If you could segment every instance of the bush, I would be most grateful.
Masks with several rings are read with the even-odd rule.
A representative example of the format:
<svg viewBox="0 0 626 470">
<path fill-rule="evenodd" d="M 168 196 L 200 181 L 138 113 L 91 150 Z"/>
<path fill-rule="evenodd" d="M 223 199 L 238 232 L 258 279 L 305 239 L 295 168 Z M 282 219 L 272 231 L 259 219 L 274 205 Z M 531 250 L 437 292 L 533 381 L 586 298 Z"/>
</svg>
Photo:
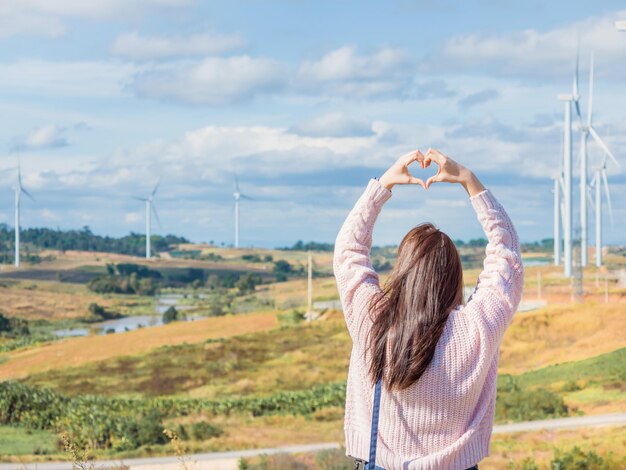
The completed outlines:
<svg viewBox="0 0 626 470">
<path fill-rule="evenodd" d="M 345 449 L 329 449 L 318 452 L 315 459 L 317 466 L 320 470 L 352 470 L 354 467 L 354 461 L 345 455 Z"/>
<path fill-rule="evenodd" d="M 303 312 L 294 309 L 289 312 L 277 315 L 278 321 L 281 326 L 292 326 L 300 324 L 306 318 Z"/>
<path fill-rule="evenodd" d="M 88 308 L 88 316 L 83 319 L 84 321 L 89 322 L 99 322 L 107 320 L 114 319 L 122 317 L 119 313 L 108 311 L 103 307 L 95 303 L 91 303 Z"/>
<path fill-rule="evenodd" d="M 191 424 L 191 436 L 195 439 L 201 441 L 209 439 L 215 437 L 221 436 L 224 432 L 221 428 L 215 425 L 209 423 L 205 421 L 202 421 Z"/>
<path fill-rule="evenodd" d="M 164 313 L 162 317 L 163 324 L 167 324 L 176 321 L 180 320 L 178 311 L 174 306 L 170 306 Z"/>
<path fill-rule="evenodd" d="M 27 320 L 15 317 L 10 318 L 6 317 L 0 312 L 0 335 L 7 336 L 13 338 L 26 336 L 30 336 L 29 324 Z"/>
<path fill-rule="evenodd" d="M 567 451 L 556 450 L 555 456 L 551 462 L 550 467 L 551 470 L 608 470 L 610 467 L 608 463 L 601 457 L 593 451 L 586 453 L 576 446 Z"/>
<path fill-rule="evenodd" d="M 562 397 L 549 390 L 542 388 L 531 390 L 522 389 L 513 376 L 502 376 L 502 383 L 498 383 L 496 407 L 496 420 L 500 422 L 513 421 L 526 421 L 560 417 L 564 417 L 569 415 L 569 411 Z"/>
</svg>

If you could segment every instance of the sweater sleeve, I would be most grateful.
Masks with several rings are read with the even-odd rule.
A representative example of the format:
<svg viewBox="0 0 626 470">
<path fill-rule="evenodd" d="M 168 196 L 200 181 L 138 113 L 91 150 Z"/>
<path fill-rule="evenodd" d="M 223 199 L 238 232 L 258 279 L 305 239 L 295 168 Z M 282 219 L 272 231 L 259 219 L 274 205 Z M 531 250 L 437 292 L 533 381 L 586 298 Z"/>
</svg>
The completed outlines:
<svg viewBox="0 0 626 470">
<path fill-rule="evenodd" d="M 379 278 L 372 266 L 370 254 L 374 224 L 383 205 L 391 196 L 391 191 L 387 190 L 377 179 L 371 179 L 368 185 L 343 224 L 336 238 L 334 251 L 333 268 L 346 322 L 353 341 L 362 339 L 361 334 L 367 330 L 363 327 L 365 323 L 370 321 L 367 309 L 367 305 L 373 294 L 380 291 Z"/>
<path fill-rule="evenodd" d="M 521 301 L 524 273 L 518 236 L 509 217 L 504 209 L 495 198 L 488 188 L 470 199 L 488 240 L 483 270 L 479 275 L 476 287 L 468 301 L 465 310 L 478 327 L 483 341 L 488 349 L 496 350 Z"/>
</svg>

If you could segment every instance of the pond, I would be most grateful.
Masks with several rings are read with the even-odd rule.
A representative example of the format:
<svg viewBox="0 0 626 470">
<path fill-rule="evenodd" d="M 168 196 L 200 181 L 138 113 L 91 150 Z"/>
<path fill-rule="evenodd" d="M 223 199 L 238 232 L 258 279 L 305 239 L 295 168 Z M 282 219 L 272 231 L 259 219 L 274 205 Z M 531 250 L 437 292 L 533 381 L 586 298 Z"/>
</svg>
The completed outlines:
<svg viewBox="0 0 626 470">
<path fill-rule="evenodd" d="M 189 305 L 177 305 L 185 296 L 181 294 L 165 294 L 157 297 L 157 304 L 155 308 L 155 315 L 142 315 L 132 316 L 95 323 L 85 327 L 64 329 L 53 331 L 53 334 L 59 337 L 86 336 L 92 334 L 122 333 L 145 327 L 153 327 L 163 325 L 162 316 L 167 309 L 173 306 L 180 312 L 193 308 Z M 204 317 L 199 315 L 188 315 L 184 321 L 193 321 Z"/>
</svg>

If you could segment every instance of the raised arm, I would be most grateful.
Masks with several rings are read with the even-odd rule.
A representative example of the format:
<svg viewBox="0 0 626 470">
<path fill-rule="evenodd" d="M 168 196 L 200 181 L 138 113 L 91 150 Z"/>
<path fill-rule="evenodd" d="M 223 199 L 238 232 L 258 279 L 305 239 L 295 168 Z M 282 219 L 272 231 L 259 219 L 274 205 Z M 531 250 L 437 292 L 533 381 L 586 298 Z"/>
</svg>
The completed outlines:
<svg viewBox="0 0 626 470">
<path fill-rule="evenodd" d="M 471 171 L 435 150 L 429 150 L 426 154 L 423 165 L 428 166 L 432 160 L 439 166 L 439 172 L 425 183 L 427 188 L 434 182 L 451 182 L 461 184 L 467 192 L 488 240 L 483 270 L 479 275 L 476 288 L 468 301 L 465 311 L 474 320 L 489 348 L 496 350 L 520 302 L 523 289 L 523 277 L 524 273 L 518 236 L 508 215 L 490 191 L 485 188 Z"/>
<path fill-rule="evenodd" d="M 519 239 L 514 227 L 507 213 L 495 198 L 490 190 L 485 190 L 469 198 L 482 226 L 488 241 L 483 269 L 478 278 L 477 286 L 467 303 L 466 311 L 477 323 L 490 344 L 499 345 L 504 333 L 519 305 L 522 296 L 524 271 L 520 251 Z"/>
<path fill-rule="evenodd" d="M 409 164 L 424 156 L 417 150 L 400 157 L 379 180 L 372 179 L 343 224 L 336 238 L 333 263 L 334 273 L 348 329 L 353 339 L 358 337 L 364 322 L 368 320 L 367 305 L 372 295 L 380 290 L 378 275 L 373 268 L 370 258 L 373 228 L 382 206 L 392 195 L 391 190 L 395 184 L 418 184 L 425 186 L 423 181 L 410 175 L 408 168 Z"/>
</svg>

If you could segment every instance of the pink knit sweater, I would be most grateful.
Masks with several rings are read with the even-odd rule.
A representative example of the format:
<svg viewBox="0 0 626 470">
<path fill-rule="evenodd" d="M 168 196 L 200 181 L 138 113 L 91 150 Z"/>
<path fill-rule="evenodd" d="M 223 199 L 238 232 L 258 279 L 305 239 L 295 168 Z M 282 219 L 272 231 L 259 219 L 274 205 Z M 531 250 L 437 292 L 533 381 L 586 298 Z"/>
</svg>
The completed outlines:
<svg viewBox="0 0 626 470">
<path fill-rule="evenodd" d="M 450 314 L 431 363 L 420 379 L 406 390 L 389 393 L 382 390 L 376 464 L 390 470 L 439 469 L 464 470 L 476 464 L 489 453 L 494 414 L 499 348 L 503 335 L 520 303 L 523 286 L 523 270 L 518 237 L 509 217 L 488 189 L 470 198 L 488 240 L 483 270 L 474 291 L 466 304 L 455 307 Z M 334 259 L 334 271 L 348 329 L 353 341 L 347 385 L 345 423 L 346 455 L 368 460 L 373 394 L 374 387 L 368 375 L 369 366 L 363 358 L 366 336 L 372 324 L 366 304 L 374 293 L 380 291 L 379 280 L 369 258 L 374 224 L 383 205 L 392 194 L 373 178 L 344 223 L 336 239 Z"/>
</svg>

